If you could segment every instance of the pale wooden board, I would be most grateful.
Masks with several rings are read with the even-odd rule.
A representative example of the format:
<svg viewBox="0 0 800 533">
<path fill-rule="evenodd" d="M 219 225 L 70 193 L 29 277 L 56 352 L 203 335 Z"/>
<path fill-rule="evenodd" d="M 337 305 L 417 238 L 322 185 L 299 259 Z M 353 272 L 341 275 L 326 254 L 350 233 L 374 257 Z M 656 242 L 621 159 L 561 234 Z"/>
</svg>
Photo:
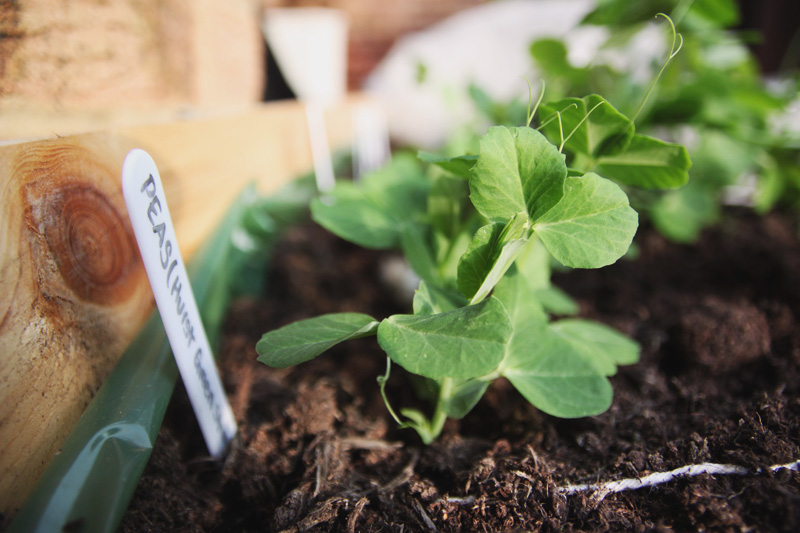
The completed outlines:
<svg viewBox="0 0 800 533">
<path fill-rule="evenodd" d="M 108 1 L 86 0 L 27 0 L 23 2 L 4 2 L 0 12 L 0 47 L 0 112 L 32 106 L 50 110 L 114 110 L 124 106 L 213 106 L 256 103 L 261 99 L 264 87 L 264 43 L 259 24 L 259 12 L 250 0 L 120 0 Z"/>
</svg>

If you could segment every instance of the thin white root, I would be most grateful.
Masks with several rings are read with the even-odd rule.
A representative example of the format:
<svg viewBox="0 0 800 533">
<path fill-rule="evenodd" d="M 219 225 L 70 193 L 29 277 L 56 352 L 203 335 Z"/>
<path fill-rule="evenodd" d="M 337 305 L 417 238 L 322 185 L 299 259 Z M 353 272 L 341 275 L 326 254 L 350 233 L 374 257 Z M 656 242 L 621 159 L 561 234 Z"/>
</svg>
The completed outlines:
<svg viewBox="0 0 800 533">
<path fill-rule="evenodd" d="M 633 478 L 600 483 L 569 485 L 559 488 L 559 492 L 568 495 L 588 491 L 594 492 L 596 497 L 601 500 L 608 494 L 654 486 L 669 482 L 680 477 L 692 477 L 704 474 L 715 475 L 746 475 L 763 473 L 763 469 L 751 470 L 741 466 L 715 463 L 700 463 L 702 464 L 684 466 L 668 472 L 658 472 L 639 478 Z M 800 461 L 793 462 L 781 465 L 773 465 L 766 469 L 772 472 L 784 470 L 800 471 Z"/>
<path fill-rule="evenodd" d="M 680 477 L 692 477 L 704 474 L 713 475 L 756 475 L 765 471 L 776 472 L 783 470 L 788 470 L 800 472 L 800 460 L 785 464 L 773 465 L 765 469 L 750 470 L 742 466 L 716 463 L 705 463 L 684 466 L 668 472 L 658 472 L 639 478 L 633 478 L 601 483 L 567 485 L 559 488 L 558 493 L 569 495 L 588 491 L 593 493 L 593 497 L 601 501 L 609 494 L 659 485 L 672 481 Z M 442 499 L 444 501 L 461 505 L 473 505 L 477 501 L 474 496 L 469 495 L 464 497 L 447 497 Z M 529 475 L 517 470 L 514 474 L 531 482 L 535 481 Z"/>
</svg>

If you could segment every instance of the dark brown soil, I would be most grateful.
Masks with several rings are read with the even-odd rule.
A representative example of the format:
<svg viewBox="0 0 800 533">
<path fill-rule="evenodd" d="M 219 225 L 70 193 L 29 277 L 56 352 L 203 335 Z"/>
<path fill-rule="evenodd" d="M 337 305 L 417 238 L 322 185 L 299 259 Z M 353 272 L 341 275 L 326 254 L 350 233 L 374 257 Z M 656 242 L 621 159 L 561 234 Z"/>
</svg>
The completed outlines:
<svg viewBox="0 0 800 533">
<path fill-rule="evenodd" d="M 231 306 L 220 356 L 225 383 L 240 424 L 241 439 L 222 467 L 209 462 L 183 390 L 177 389 L 155 450 L 122 525 L 122 531 L 669 531 L 800 531 L 800 473 L 790 470 L 770 471 L 768 467 L 800 460 L 800 247 L 797 220 L 775 215 L 760 218 L 735 212 L 719 227 L 706 233 L 696 246 L 674 245 L 644 228 L 638 237 L 639 257 L 598 271 L 578 271 L 557 275 L 557 282 L 580 302 L 582 315 L 610 324 L 637 339 L 642 344 L 642 362 L 622 369 L 613 379 L 616 400 L 608 413 L 588 419 L 560 420 L 544 415 L 525 402 L 506 381 L 496 381 L 480 404 L 463 420 L 449 422 L 440 441 L 426 448 L 411 431 L 396 429 L 383 404 L 374 378 L 385 371 L 385 356 L 372 338 L 351 342 L 312 362 L 287 370 L 272 370 L 257 362 L 254 345 L 262 333 L 292 320 L 331 311 L 364 311 L 378 317 L 405 310 L 380 283 L 378 253 L 361 251 L 314 228 L 292 231 L 275 256 L 266 299 L 241 301 Z M 684 477 L 653 487 L 604 495 L 589 491 L 565 494 L 564 486 L 638 477 L 706 462 L 745 466 L 752 474 Z M 410 403 L 408 380 L 395 365 L 388 392 L 396 406 Z"/>
</svg>

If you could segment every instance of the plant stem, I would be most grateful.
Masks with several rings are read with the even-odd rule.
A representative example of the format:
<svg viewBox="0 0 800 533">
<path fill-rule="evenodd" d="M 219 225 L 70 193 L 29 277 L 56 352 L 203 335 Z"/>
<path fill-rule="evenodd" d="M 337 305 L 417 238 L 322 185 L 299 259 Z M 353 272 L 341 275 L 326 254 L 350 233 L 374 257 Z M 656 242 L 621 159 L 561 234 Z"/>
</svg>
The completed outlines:
<svg viewBox="0 0 800 533">
<path fill-rule="evenodd" d="M 379 382 L 380 393 L 387 409 L 390 414 L 397 423 L 402 426 L 403 423 L 389 403 L 385 390 L 386 383 L 390 377 L 391 365 L 391 360 L 387 355 L 387 362 L 386 371 L 384 375 L 377 378 L 378 384 Z"/>
<path fill-rule="evenodd" d="M 522 247 L 527 241 L 527 237 L 514 240 L 506 244 L 509 252 L 507 256 L 498 260 L 484 279 L 483 283 L 470 301 L 468 305 L 474 305 L 484 300 L 491 292 L 495 285 L 510 267 L 516 259 L 519 254 Z"/>
<path fill-rule="evenodd" d="M 661 16 L 666 19 L 670 26 L 672 34 L 672 44 L 668 56 L 658 72 L 652 81 L 645 96 L 637 109 L 631 118 L 630 124 L 633 125 L 645 106 L 650 96 L 664 71 L 683 46 L 683 38 L 681 34 L 677 32 L 674 21 L 667 15 L 659 12 L 656 17 Z"/>
<path fill-rule="evenodd" d="M 431 442 L 437 438 L 442 431 L 447 418 L 447 414 L 444 407 L 452 394 L 454 385 L 453 378 L 445 377 L 439 383 L 439 392 L 436 403 L 435 410 L 430 421 L 430 432 Z"/>
</svg>

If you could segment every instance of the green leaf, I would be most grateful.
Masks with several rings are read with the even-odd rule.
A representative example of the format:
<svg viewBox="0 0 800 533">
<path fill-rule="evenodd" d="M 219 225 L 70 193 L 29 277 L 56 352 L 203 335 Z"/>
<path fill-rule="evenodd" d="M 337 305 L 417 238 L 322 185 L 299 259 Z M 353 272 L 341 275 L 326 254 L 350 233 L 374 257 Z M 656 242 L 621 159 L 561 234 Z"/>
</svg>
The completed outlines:
<svg viewBox="0 0 800 533">
<path fill-rule="evenodd" d="M 311 204 L 312 218 L 328 230 L 345 239 L 364 247 L 380 249 L 392 248 L 398 246 L 404 226 L 427 211 L 427 195 L 431 184 L 421 173 L 416 159 L 397 156 L 389 166 L 366 176 L 356 185 L 349 182 L 339 182 L 326 197 L 313 200 Z"/>
<path fill-rule="evenodd" d="M 504 306 L 510 318 L 511 323 L 514 328 L 527 328 L 547 324 L 548 318 L 538 299 L 531 297 L 527 281 L 518 268 L 514 265 L 496 286 L 493 294 Z"/>
<path fill-rule="evenodd" d="M 718 193 L 715 189 L 695 186 L 694 180 L 685 187 L 675 191 L 670 191 L 658 199 L 649 210 L 650 217 L 657 230 L 670 240 L 682 243 L 689 243 L 694 242 L 699 238 L 701 230 L 716 221 L 719 215 Z"/>
<path fill-rule="evenodd" d="M 534 41 L 530 46 L 529 51 L 531 55 L 537 62 L 540 68 L 551 77 L 565 77 L 569 78 L 577 69 L 573 68 L 568 58 L 568 51 L 564 42 L 560 40 L 552 38 L 545 38 Z"/>
<path fill-rule="evenodd" d="M 365 193 L 369 200 L 395 215 L 407 216 L 411 213 L 424 211 L 426 197 L 431 185 L 424 172 L 423 166 L 415 156 L 406 152 L 401 152 L 394 155 L 387 165 L 363 176 L 358 184 Z"/>
<path fill-rule="evenodd" d="M 737 3 L 733 0 L 695 0 L 691 5 L 689 13 L 698 16 L 711 23 L 718 28 L 725 28 L 734 26 L 739 23 L 739 13 Z"/>
<path fill-rule="evenodd" d="M 520 213 L 505 224 L 495 223 L 480 228 L 476 233 L 474 239 L 459 261 L 457 281 L 459 289 L 464 295 L 477 301 L 482 300 L 492 289 L 506 271 L 513 261 L 519 249 L 526 241 L 527 237 L 524 225 L 527 218 L 524 213 Z"/>
<path fill-rule="evenodd" d="M 760 178 L 757 184 L 757 189 L 753 199 L 755 211 L 760 214 L 764 214 L 774 207 L 778 202 L 792 183 L 792 177 L 797 177 L 800 173 L 800 165 L 794 164 L 790 161 L 779 162 L 775 157 L 765 155 L 762 159 L 762 163 L 760 171 Z"/>
<path fill-rule="evenodd" d="M 652 19 L 659 12 L 669 13 L 675 6 L 676 0 L 652 0 L 647 2 L 626 0 L 599 0 L 594 10 L 584 18 L 583 24 L 608 25 L 616 28 L 629 26 L 636 23 Z"/>
<path fill-rule="evenodd" d="M 472 82 L 467 88 L 470 98 L 479 111 L 481 111 L 486 118 L 492 121 L 492 123 L 497 124 L 498 123 L 494 120 L 495 110 L 495 103 L 486 91 Z"/>
<path fill-rule="evenodd" d="M 438 314 L 454 310 L 467 305 L 467 302 L 462 295 L 454 291 L 449 291 L 435 285 L 431 285 L 422 280 L 414 296 L 413 303 L 414 315 L 431 315 Z"/>
<path fill-rule="evenodd" d="M 458 177 L 465 179 L 469 179 L 471 170 L 478 159 L 478 155 L 466 155 L 451 157 L 440 156 L 429 152 L 419 151 L 417 157 L 424 162 L 434 164 Z"/>
<path fill-rule="evenodd" d="M 688 180 L 688 171 L 691 166 L 691 161 L 688 152 L 683 146 L 669 143 L 648 136 L 636 134 L 625 152 L 614 155 L 603 156 L 597 162 L 597 171 L 604 176 L 624 184 L 649 189 L 661 189 L 674 188 L 684 185 Z"/>
<path fill-rule="evenodd" d="M 469 190 L 467 181 L 446 175 L 441 175 L 434 181 L 428 196 L 427 207 L 429 220 L 435 228 L 450 239 L 454 238 L 462 228 L 466 218 L 473 211 L 468 208 L 469 202 Z"/>
<path fill-rule="evenodd" d="M 502 373 L 531 404 L 550 415 L 566 418 L 590 416 L 604 412 L 611 404 L 613 393 L 610 383 L 585 357 L 550 328 L 516 328 L 509 349 L 509 354 L 503 364 Z"/>
<path fill-rule="evenodd" d="M 580 319 L 565 319 L 552 324 L 549 328 L 577 351 L 584 354 L 586 360 L 591 361 L 600 373 L 609 376 L 616 374 L 618 365 L 624 365 L 636 363 L 639 359 L 640 348 L 638 344 L 628 337 L 605 325 L 592 321 Z"/>
<path fill-rule="evenodd" d="M 634 127 L 632 122 L 599 95 L 590 95 L 583 98 L 569 98 L 542 106 L 542 122 L 547 123 L 542 129 L 553 143 L 560 143 L 562 129 L 564 137 L 568 138 L 563 147 L 570 152 L 583 154 L 592 158 L 624 151 L 634 134 Z M 560 130 L 558 121 L 555 117 L 557 111 L 561 113 L 562 128 Z"/>
<path fill-rule="evenodd" d="M 754 171 L 759 158 L 765 152 L 749 143 L 733 138 L 727 133 L 709 128 L 703 128 L 696 132 L 700 138 L 700 144 L 693 148 L 692 155 L 691 181 L 688 186 L 703 186 L 716 189 L 735 184 L 744 175 Z"/>
<path fill-rule="evenodd" d="M 551 267 L 552 257 L 542 242 L 538 238 L 529 240 L 518 256 L 514 264 L 525 283 L 520 289 L 520 292 L 530 293 L 537 302 L 548 312 L 560 315 L 568 315 L 577 314 L 579 308 L 577 303 L 567 294 L 551 284 Z"/>
<path fill-rule="evenodd" d="M 472 82 L 468 87 L 468 93 L 473 103 L 477 109 L 489 123 L 496 125 L 510 125 L 519 124 L 526 120 L 526 110 L 525 105 L 519 100 L 515 98 L 507 102 L 502 102 L 494 100 L 489 93 Z"/>
<path fill-rule="evenodd" d="M 420 278 L 434 282 L 438 281 L 438 275 L 430 244 L 427 241 L 424 227 L 418 224 L 409 223 L 401 226 L 400 237 L 400 244 L 404 255 L 412 269 Z"/>
<path fill-rule="evenodd" d="M 513 331 L 508 343 L 505 356 L 499 367 L 500 374 L 508 378 L 524 397 L 540 409 L 552 415 L 569 418 L 597 414 L 608 408 L 612 395 L 610 385 L 594 362 L 562 336 L 558 330 L 549 325 L 547 318 L 540 306 L 534 311 L 535 300 L 522 296 L 515 283 L 524 283 L 524 278 L 512 273 L 497 286 L 496 293 L 512 318 Z"/>
<path fill-rule="evenodd" d="M 320 316 L 292 323 L 263 335 L 256 346 L 259 361 L 273 367 L 284 368 L 302 363 L 316 357 L 333 346 L 346 340 L 375 335 L 378 329 L 378 322 L 368 315 L 356 313 L 334 313 Z"/>
<path fill-rule="evenodd" d="M 328 230 L 343 238 L 366 248 L 385 249 L 394 247 L 398 242 L 399 233 L 397 229 L 399 223 L 390 213 L 384 210 L 378 205 L 369 201 L 364 192 L 357 187 L 349 183 L 344 183 L 336 186 L 326 199 L 315 198 L 310 205 L 313 219 Z"/>
<path fill-rule="evenodd" d="M 444 409 L 448 417 L 456 419 L 460 419 L 467 415 L 474 407 L 489 387 L 489 381 L 478 379 L 471 379 L 455 384 L 452 394 L 445 400 Z"/>
<path fill-rule="evenodd" d="M 449 377 L 460 379 L 479 377 L 495 370 L 505 354 L 505 344 L 511 332 L 510 319 L 502 304 L 493 297 L 478 304 L 435 315 L 422 316 L 412 315 L 395 315 L 383 321 L 378 328 L 378 342 L 391 359 L 412 373 L 435 379 Z"/>
<path fill-rule="evenodd" d="M 458 265 L 458 275 L 457 280 L 459 289 L 467 298 L 471 298 L 477 292 L 486 276 L 499 255 L 502 246 L 500 241 L 506 224 L 495 222 L 482 227 L 476 232 L 471 243 L 461 258 Z"/>
<path fill-rule="evenodd" d="M 472 241 L 472 232 L 480 228 L 476 225 L 483 219 L 476 214 L 474 224 L 468 224 L 460 231 L 450 239 L 438 232 L 434 232 L 433 236 L 434 246 L 436 250 L 436 262 L 440 277 L 447 285 L 457 289 L 456 283 L 458 266 L 461 256 L 465 253 Z"/>
<path fill-rule="evenodd" d="M 563 200 L 534 225 L 534 230 L 553 257 L 566 266 L 581 268 L 598 268 L 613 263 L 627 252 L 638 226 L 638 215 L 629 205 L 628 197 L 616 184 L 590 172 L 582 177 L 571 177 L 567 179 L 566 191 Z"/>
<path fill-rule="evenodd" d="M 410 428 L 415 430 L 419 435 L 424 444 L 429 445 L 433 443 L 439 434 L 434 429 L 424 413 L 416 409 L 405 408 L 400 410 L 401 415 L 408 419 L 400 424 L 399 428 Z"/>
<path fill-rule="evenodd" d="M 543 243 L 537 238 L 529 239 L 528 243 L 521 251 L 515 263 L 515 265 L 526 282 L 526 287 L 528 291 L 533 291 L 543 288 L 549 287 L 551 283 L 551 266 L 552 258 Z"/>
<path fill-rule="evenodd" d="M 492 127 L 481 140 L 480 155 L 470 178 L 471 200 L 476 209 L 489 220 L 504 223 L 522 211 L 526 213 L 533 222 L 548 212 L 562 197 L 567 170 L 563 155 L 540 133 L 530 128 L 520 128 Z"/>
<path fill-rule="evenodd" d="M 576 315 L 579 311 L 579 304 L 561 289 L 555 286 L 539 289 L 535 291 L 535 297 L 541 304 L 546 311 L 558 315 Z"/>
</svg>

